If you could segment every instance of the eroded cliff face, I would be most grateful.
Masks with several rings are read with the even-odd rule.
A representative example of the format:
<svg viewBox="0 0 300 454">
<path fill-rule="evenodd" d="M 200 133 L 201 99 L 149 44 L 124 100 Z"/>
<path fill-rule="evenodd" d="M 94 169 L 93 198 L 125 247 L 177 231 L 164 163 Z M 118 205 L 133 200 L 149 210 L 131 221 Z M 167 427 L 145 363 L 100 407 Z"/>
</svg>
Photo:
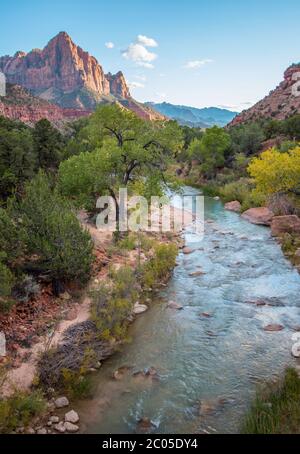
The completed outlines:
<svg viewBox="0 0 300 454">
<path fill-rule="evenodd" d="M 275 90 L 271 91 L 269 95 L 249 109 L 236 116 L 229 126 L 232 126 L 258 120 L 262 118 L 271 118 L 279 120 L 283 120 L 293 115 L 300 113 L 300 64 L 293 65 L 286 70 L 284 74 L 284 79 Z"/>
<path fill-rule="evenodd" d="M 32 126 L 38 121 L 45 118 L 60 128 L 65 122 L 75 120 L 81 117 L 90 115 L 92 111 L 87 111 L 75 109 L 64 109 L 45 100 L 32 96 L 27 90 L 20 86 L 7 84 L 7 93 L 5 97 L 0 97 L 0 115 L 14 120 L 18 120 Z"/>
<path fill-rule="evenodd" d="M 29 89 L 33 93 L 47 100 L 52 101 L 61 106 L 83 109 L 92 108 L 105 97 L 130 98 L 130 92 L 123 75 L 121 71 L 115 75 L 109 74 L 105 75 L 102 67 L 95 58 L 75 44 L 67 33 L 61 32 L 49 42 L 43 50 L 35 49 L 28 53 L 18 52 L 12 57 L 8 56 L 0 57 L 0 69 L 6 76 L 8 83 L 17 84 Z"/>
</svg>

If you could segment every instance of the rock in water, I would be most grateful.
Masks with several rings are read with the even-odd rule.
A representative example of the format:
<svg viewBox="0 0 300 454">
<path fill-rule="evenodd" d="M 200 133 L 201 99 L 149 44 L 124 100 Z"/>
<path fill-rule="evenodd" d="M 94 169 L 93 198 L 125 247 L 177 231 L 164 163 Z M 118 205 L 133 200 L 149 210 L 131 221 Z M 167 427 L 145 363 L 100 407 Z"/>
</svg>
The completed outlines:
<svg viewBox="0 0 300 454">
<path fill-rule="evenodd" d="M 79 421 L 79 417 L 78 413 L 73 410 L 72 410 L 65 414 L 65 421 L 68 422 L 75 424 Z"/>
<path fill-rule="evenodd" d="M 174 301 L 169 301 L 168 306 L 168 308 L 176 310 L 183 310 L 183 306 L 179 304 Z"/>
<path fill-rule="evenodd" d="M 141 314 L 147 311 L 148 309 L 148 307 L 146 305 L 140 304 L 138 302 L 134 304 L 133 312 L 136 316 L 137 315 Z"/>
<path fill-rule="evenodd" d="M 226 203 L 224 207 L 226 210 L 231 211 L 238 213 L 241 212 L 241 205 L 239 201 L 231 201 L 233 202 Z"/>
<path fill-rule="evenodd" d="M 144 430 L 148 430 L 152 428 L 153 426 L 152 422 L 151 422 L 150 418 L 144 417 L 138 421 L 138 425 L 140 429 Z"/>
<path fill-rule="evenodd" d="M 259 207 L 257 208 L 252 208 L 246 211 L 242 214 L 242 218 L 254 224 L 270 226 L 273 218 L 274 217 L 274 213 L 266 207 Z"/>
<path fill-rule="evenodd" d="M 188 247 L 184 247 L 182 251 L 184 253 L 182 254 L 188 255 L 193 253 L 196 251 L 193 249 Z"/>
<path fill-rule="evenodd" d="M 68 406 L 69 404 L 69 399 L 68 401 L 67 397 L 60 397 L 55 400 L 55 404 L 56 408 L 63 408 Z"/>
<path fill-rule="evenodd" d="M 284 326 L 277 324 L 270 324 L 264 327 L 264 331 L 269 332 L 278 332 L 283 330 L 284 328 Z"/>
</svg>

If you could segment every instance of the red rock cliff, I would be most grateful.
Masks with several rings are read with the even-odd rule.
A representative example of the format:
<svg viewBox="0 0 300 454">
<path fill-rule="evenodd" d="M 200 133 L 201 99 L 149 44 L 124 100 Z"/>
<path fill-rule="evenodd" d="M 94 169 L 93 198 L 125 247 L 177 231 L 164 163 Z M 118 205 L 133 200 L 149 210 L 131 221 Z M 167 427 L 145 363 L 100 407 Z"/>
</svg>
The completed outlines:
<svg viewBox="0 0 300 454">
<path fill-rule="evenodd" d="M 75 44 L 67 33 L 61 32 L 49 42 L 43 50 L 35 49 L 28 53 L 18 52 L 12 57 L 8 56 L 0 57 L 0 69 L 6 76 L 9 83 L 21 85 L 44 99 L 50 100 L 64 107 L 85 108 L 90 108 L 104 97 L 110 95 L 126 99 L 131 96 L 123 74 L 120 72 L 115 75 L 106 75 L 95 57 L 91 56 Z"/>
</svg>

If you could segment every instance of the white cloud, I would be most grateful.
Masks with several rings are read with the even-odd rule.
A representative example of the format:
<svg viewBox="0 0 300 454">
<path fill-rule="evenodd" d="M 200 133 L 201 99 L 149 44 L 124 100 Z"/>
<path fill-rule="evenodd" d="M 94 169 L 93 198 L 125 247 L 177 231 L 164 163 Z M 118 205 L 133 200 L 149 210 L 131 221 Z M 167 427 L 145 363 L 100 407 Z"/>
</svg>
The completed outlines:
<svg viewBox="0 0 300 454">
<path fill-rule="evenodd" d="M 141 44 L 146 47 L 158 47 L 158 43 L 152 38 L 150 38 L 144 35 L 138 35 L 136 41 L 137 43 Z"/>
<path fill-rule="evenodd" d="M 147 77 L 143 75 L 135 75 L 134 78 L 143 82 L 146 82 L 147 81 Z"/>
<path fill-rule="evenodd" d="M 134 82 L 136 81 L 129 83 L 129 87 L 132 88 L 144 88 L 145 86 L 145 85 L 139 82 Z"/>
<path fill-rule="evenodd" d="M 113 42 L 106 42 L 105 44 L 106 48 L 111 49 L 113 49 L 115 46 Z"/>
<path fill-rule="evenodd" d="M 122 52 L 122 56 L 128 60 L 132 61 L 138 65 L 147 68 L 152 68 L 154 67 L 152 63 L 157 58 L 157 54 L 154 53 L 147 50 L 146 47 L 141 44 L 137 43 L 131 43 L 126 50 Z"/>
<path fill-rule="evenodd" d="M 206 65 L 207 64 L 213 63 L 213 60 L 209 59 L 204 59 L 202 60 L 195 60 L 187 62 L 185 66 L 184 64 L 184 68 L 189 69 L 198 69 Z"/>
</svg>

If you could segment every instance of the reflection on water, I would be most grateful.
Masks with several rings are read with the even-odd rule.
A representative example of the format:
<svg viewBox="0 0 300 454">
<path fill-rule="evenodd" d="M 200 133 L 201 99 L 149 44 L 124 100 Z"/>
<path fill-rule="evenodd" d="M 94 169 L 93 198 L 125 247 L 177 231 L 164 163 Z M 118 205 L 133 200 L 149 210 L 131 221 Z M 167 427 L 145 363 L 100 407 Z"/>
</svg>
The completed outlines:
<svg viewBox="0 0 300 454">
<path fill-rule="evenodd" d="M 224 211 L 222 203 L 206 198 L 205 207 L 205 235 L 203 241 L 194 242 L 190 245 L 196 251 L 190 255 L 180 254 L 173 278 L 146 314 L 137 319 L 130 330 L 132 342 L 124 346 L 123 350 L 106 362 L 94 379 L 94 397 L 78 404 L 78 409 L 81 414 L 83 433 L 131 433 L 140 431 L 136 422 L 142 417 L 149 417 L 154 425 L 149 431 L 160 433 L 233 433 L 238 432 L 241 419 L 259 383 L 280 373 L 286 365 L 294 363 L 290 354 L 292 333 L 300 324 L 300 276 L 284 257 L 279 247 L 271 237 L 269 229 L 249 224 L 234 213 Z M 262 328 L 271 323 L 283 324 L 286 329 L 277 333 L 266 333 Z M 159 380 L 133 373 L 152 367 L 158 371 Z M 121 381 L 111 379 L 114 371 L 124 365 L 128 366 Z M 174 311 L 166 307 L 171 298 L 184 306 L 184 311 Z M 259 307 L 252 303 L 262 299 L 268 304 Z M 190 275 L 201 270 L 204 274 L 196 276 Z"/>
</svg>

